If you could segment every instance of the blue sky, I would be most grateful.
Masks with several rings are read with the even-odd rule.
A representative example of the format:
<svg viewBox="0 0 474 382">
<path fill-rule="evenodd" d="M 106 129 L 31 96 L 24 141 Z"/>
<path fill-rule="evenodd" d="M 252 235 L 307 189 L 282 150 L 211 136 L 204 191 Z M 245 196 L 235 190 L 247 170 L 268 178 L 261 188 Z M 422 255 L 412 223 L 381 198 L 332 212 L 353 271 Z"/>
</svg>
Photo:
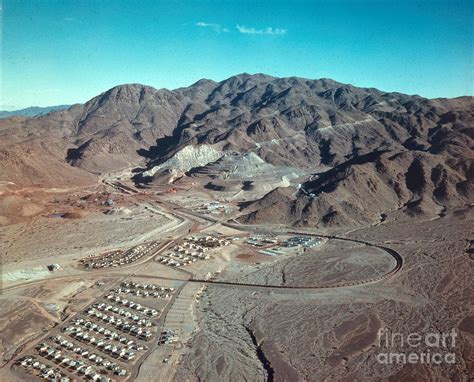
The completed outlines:
<svg viewBox="0 0 474 382">
<path fill-rule="evenodd" d="M 189 85 L 202 78 L 220 80 L 242 72 L 313 78 L 327 77 L 345 83 L 431 97 L 451 97 L 472 94 L 473 36 L 473 1 L 366 0 L 254 1 L 167 0 L 163 1 L 73 0 L 2 0 L 2 108 L 55 105 L 83 102 L 115 85 L 126 83 L 141 83 L 157 87 L 175 88 Z"/>
</svg>

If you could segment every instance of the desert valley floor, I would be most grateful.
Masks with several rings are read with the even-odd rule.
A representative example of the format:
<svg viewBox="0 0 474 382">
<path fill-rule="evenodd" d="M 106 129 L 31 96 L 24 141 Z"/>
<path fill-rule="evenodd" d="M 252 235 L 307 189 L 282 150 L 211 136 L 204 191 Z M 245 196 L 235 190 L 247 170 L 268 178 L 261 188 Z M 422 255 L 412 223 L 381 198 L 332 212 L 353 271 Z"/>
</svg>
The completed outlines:
<svg viewBox="0 0 474 382">
<path fill-rule="evenodd" d="M 9 190 L 8 184 L 3 188 L 2 209 L 12 221 L 2 228 L 3 262 L 1 333 L 2 360 L 1 379 L 11 381 L 38 380 L 46 369 L 70 379 L 111 378 L 118 381 L 183 380 L 362 380 L 369 378 L 394 381 L 447 380 L 456 375 L 467 377 L 473 370 L 473 327 L 471 279 L 474 259 L 470 242 L 465 239 L 471 232 L 472 207 L 449 210 L 442 217 L 407 221 L 384 221 L 354 230 L 302 228 L 267 224 L 246 225 L 238 222 L 235 195 L 189 185 L 178 188 L 158 187 L 142 190 L 123 180 L 103 178 L 99 185 L 77 189 Z M 382 326 L 401 332 L 458 330 L 457 363 L 448 367 L 428 365 L 381 365 L 375 361 L 377 333 Z M 59 268 L 51 271 L 46 266 L 55 264 Z"/>
</svg>

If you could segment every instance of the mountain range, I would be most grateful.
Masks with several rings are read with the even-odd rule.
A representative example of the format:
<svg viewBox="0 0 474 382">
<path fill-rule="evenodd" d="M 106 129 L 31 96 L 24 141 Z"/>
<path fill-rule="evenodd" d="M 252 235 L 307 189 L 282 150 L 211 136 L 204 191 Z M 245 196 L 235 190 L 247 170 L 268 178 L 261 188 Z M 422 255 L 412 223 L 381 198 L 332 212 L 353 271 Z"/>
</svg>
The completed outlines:
<svg viewBox="0 0 474 382">
<path fill-rule="evenodd" d="M 55 106 L 43 107 L 33 106 L 18 110 L 0 110 L 0 119 L 5 118 L 16 116 L 21 116 L 30 117 L 47 114 L 48 113 L 54 111 L 62 110 L 66 109 L 70 107 L 70 105 L 59 105 Z"/>
<path fill-rule="evenodd" d="M 90 184 L 96 182 L 99 174 L 129 167 L 135 167 L 135 181 L 144 184 L 151 181 L 160 181 L 160 166 L 172 158 L 175 162 L 184 148 L 203 148 L 197 153 L 193 152 L 197 168 L 221 158 L 217 153 L 254 153 L 270 166 L 295 168 L 308 175 L 301 179 L 299 191 L 295 193 L 295 187 L 277 187 L 260 199 L 242 204 L 240 220 L 246 223 L 268 221 L 302 225 L 356 225 L 374 222 L 396 216 L 442 216 L 447 210 L 472 203 L 473 189 L 473 119 L 472 97 L 430 99 L 369 88 L 361 88 L 327 79 L 312 80 L 294 77 L 278 78 L 262 74 L 241 74 L 219 82 L 203 79 L 188 87 L 172 90 L 154 88 L 138 84 L 119 85 L 80 105 L 34 117 L 13 117 L 0 121 L 0 160 L 2 164 L 2 181 L 12 182 L 21 187 L 29 186 L 52 187 Z M 183 170 L 184 176 L 190 176 L 192 166 Z"/>
</svg>

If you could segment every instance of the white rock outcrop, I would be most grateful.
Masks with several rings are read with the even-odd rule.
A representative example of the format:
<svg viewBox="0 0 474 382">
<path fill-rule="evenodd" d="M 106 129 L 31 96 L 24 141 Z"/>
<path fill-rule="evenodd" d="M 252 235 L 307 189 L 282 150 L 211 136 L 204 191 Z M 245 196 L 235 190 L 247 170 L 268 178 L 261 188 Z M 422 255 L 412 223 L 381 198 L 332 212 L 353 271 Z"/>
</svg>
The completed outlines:
<svg viewBox="0 0 474 382">
<path fill-rule="evenodd" d="M 166 169 L 174 169 L 186 172 L 195 167 L 205 166 L 209 163 L 214 162 L 222 157 L 224 153 L 209 145 L 201 145 L 197 147 L 190 145 L 179 151 L 172 157 L 165 162 L 148 170 L 143 173 L 144 176 L 152 176 L 158 171 Z"/>
</svg>

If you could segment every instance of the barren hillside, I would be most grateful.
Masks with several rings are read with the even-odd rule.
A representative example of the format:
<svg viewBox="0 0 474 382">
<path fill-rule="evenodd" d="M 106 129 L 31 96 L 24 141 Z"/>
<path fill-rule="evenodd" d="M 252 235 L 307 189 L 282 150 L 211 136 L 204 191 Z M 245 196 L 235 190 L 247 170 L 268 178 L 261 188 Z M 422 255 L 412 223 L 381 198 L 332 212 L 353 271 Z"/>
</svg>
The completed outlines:
<svg viewBox="0 0 474 382">
<path fill-rule="evenodd" d="M 256 187 L 256 176 L 266 169 L 278 173 L 288 168 L 294 180 L 303 174 L 314 174 L 302 180 L 301 191 L 273 191 L 261 200 L 244 205 L 242 221 L 280 220 L 296 224 L 360 224 L 384 219 L 391 213 L 438 215 L 447 207 L 468 202 L 472 200 L 473 117 L 471 96 L 452 99 L 431 99 L 352 86 L 327 79 L 277 78 L 261 74 L 241 74 L 220 82 L 202 80 L 189 87 L 172 91 L 135 84 L 118 86 L 103 93 L 83 105 L 75 105 L 68 109 L 32 118 L 11 118 L 0 121 L 2 180 L 21 186 L 56 186 L 60 184 L 81 185 L 94 182 L 97 174 L 135 167 L 135 181 L 141 183 L 171 181 L 185 174 L 196 175 L 210 187 L 222 187 L 222 180 L 208 175 L 216 170 L 232 173 L 232 169 L 222 168 L 224 154 L 241 155 L 249 153 L 256 156 L 259 169 L 246 179 L 241 175 L 235 187 Z M 288 178 L 272 181 L 269 190 L 287 185 Z M 167 177 L 168 171 L 178 171 L 179 176 Z"/>
</svg>

